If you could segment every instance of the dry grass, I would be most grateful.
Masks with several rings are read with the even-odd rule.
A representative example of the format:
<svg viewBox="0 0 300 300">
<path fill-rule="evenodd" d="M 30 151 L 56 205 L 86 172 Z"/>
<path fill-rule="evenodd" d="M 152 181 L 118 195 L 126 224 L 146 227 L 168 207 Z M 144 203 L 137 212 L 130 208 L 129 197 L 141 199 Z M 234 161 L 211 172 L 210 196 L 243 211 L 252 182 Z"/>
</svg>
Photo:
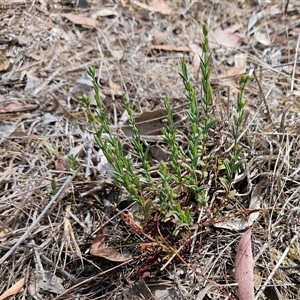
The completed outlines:
<svg viewBox="0 0 300 300">
<path fill-rule="evenodd" d="M 235 249 L 242 232 L 208 226 L 225 217 L 246 213 L 251 197 L 259 197 L 260 214 L 253 226 L 253 252 L 256 260 L 255 269 L 258 279 L 256 294 L 265 293 L 265 299 L 299 299 L 300 230 L 299 185 L 300 160 L 299 153 L 299 70 L 298 65 L 299 5 L 297 1 L 278 1 L 260 1 L 260 6 L 253 1 L 203 1 L 191 4 L 183 1 L 161 1 L 176 9 L 171 15 L 166 15 L 122 1 L 89 1 L 91 8 L 78 9 L 65 1 L 41 1 L 39 5 L 31 1 L 4 1 L 1 5 L 1 54 L 10 61 L 10 68 L 1 73 L 0 86 L 0 152 L 1 156 L 0 175 L 0 294 L 7 290 L 22 278 L 26 279 L 22 290 L 10 299 L 135 299 L 150 299 L 152 294 L 148 287 L 160 285 L 162 290 L 171 291 L 180 299 L 194 299 L 207 280 L 223 285 L 210 290 L 205 299 L 237 299 L 233 273 Z M 139 244 L 147 239 L 142 235 L 132 233 L 117 213 L 125 207 L 117 206 L 121 192 L 99 174 L 97 158 L 99 148 L 95 146 L 84 114 L 77 100 L 77 96 L 90 90 L 87 86 L 75 84 L 89 65 L 98 69 L 105 104 L 110 108 L 112 123 L 117 124 L 123 112 L 121 97 L 122 91 L 128 93 L 138 114 L 162 107 L 162 98 L 168 93 L 174 106 L 183 105 L 183 88 L 178 75 L 181 52 L 150 49 L 154 38 L 165 45 L 186 46 L 200 37 L 202 23 L 207 23 L 212 30 L 221 25 L 225 29 L 239 24 L 238 32 L 243 42 L 239 47 L 213 49 L 214 107 L 216 116 L 224 122 L 222 137 L 226 140 L 230 135 L 227 130 L 234 108 L 236 89 L 234 55 L 240 53 L 247 54 L 247 67 L 255 67 L 255 75 L 247 87 L 248 113 L 241 142 L 248 161 L 245 180 L 240 182 L 238 189 L 245 192 L 233 206 L 217 215 L 204 216 L 202 220 L 206 225 L 199 228 L 191 250 L 174 257 L 161 272 L 157 257 L 165 264 L 168 259 L 148 250 L 154 257 L 140 252 Z M 121 264 L 89 255 L 88 251 L 100 224 L 104 225 L 106 243 L 113 248 L 130 254 L 133 258 Z M 98 11 L 105 15 L 104 7 L 111 10 L 110 15 L 98 16 L 97 29 L 74 24 L 60 13 L 67 13 L 89 17 Z M 65 155 L 76 152 L 81 174 L 75 175 L 64 168 Z M 197 85 L 197 73 L 190 64 L 191 79 Z M 51 195 L 51 183 L 54 179 L 57 183 L 57 194 Z M 16 104 L 10 112 L 6 112 L 7 104 Z M 192 61 L 192 53 L 184 53 L 185 57 Z M 147 284 L 137 278 L 140 273 Z M 142 270 L 147 267 L 148 277 Z M 56 275 L 50 283 L 51 273 Z"/>
</svg>

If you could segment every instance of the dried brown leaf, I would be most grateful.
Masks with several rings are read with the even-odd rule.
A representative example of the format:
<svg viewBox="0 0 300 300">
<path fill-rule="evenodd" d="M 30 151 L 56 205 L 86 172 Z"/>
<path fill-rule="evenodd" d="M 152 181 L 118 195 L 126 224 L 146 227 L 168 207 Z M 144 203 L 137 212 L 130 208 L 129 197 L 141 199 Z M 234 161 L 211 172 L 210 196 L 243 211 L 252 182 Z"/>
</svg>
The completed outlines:
<svg viewBox="0 0 300 300">
<path fill-rule="evenodd" d="M 66 161 L 64 161 L 64 156 L 61 154 L 59 154 L 56 161 L 55 162 L 55 170 L 60 171 L 65 171 L 67 170 Z"/>
<path fill-rule="evenodd" d="M 262 32 L 257 32 L 254 37 L 256 41 L 263 45 L 268 46 L 272 43 L 271 42 L 268 35 L 266 34 L 268 33 Z"/>
<path fill-rule="evenodd" d="M 239 75 L 244 73 L 245 71 L 245 69 L 243 68 L 238 67 L 234 67 L 229 69 L 228 69 L 225 74 L 225 77 L 230 77 Z"/>
<path fill-rule="evenodd" d="M 158 12 L 164 15 L 174 14 L 175 13 L 175 9 L 166 2 L 165 1 L 157 0 L 152 0 L 149 5 L 143 3 L 139 1 L 134 1 L 136 0 L 130 2 L 134 4 L 136 4 L 135 5 L 147 10 L 155 12 Z"/>
<path fill-rule="evenodd" d="M 252 255 L 251 232 L 251 226 L 242 236 L 237 248 L 236 258 L 235 263 L 235 278 L 238 285 L 238 300 L 254 300 L 254 276 L 253 272 L 254 264 Z"/>
<path fill-rule="evenodd" d="M 237 68 L 243 68 L 245 73 L 247 66 L 247 54 L 243 53 L 238 53 L 234 55 L 234 66 Z"/>
<path fill-rule="evenodd" d="M 5 242 L 7 239 L 7 235 L 9 231 L 8 229 L 4 228 L 0 231 L 0 243 Z"/>
<path fill-rule="evenodd" d="M 240 46 L 242 42 L 238 34 L 233 31 L 237 31 L 237 27 L 232 28 L 228 28 L 224 30 L 219 26 L 214 30 L 211 33 L 208 38 L 209 39 L 210 47 L 213 48 L 223 47 L 228 48 L 235 48 Z"/>
<path fill-rule="evenodd" d="M 17 102 L 16 103 L 12 103 L 6 106 L 2 109 L 0 109 L 0 113 L 14 113 L 19 112 L 30 111 L 34 110 L 38 108 L 38 105 L 26 104 L 21 103 Z"/>
<path fill-rule="evenodd" d="M 85 17 L 80 16 L 78 15 L 67 13 L 62 13 L 61 16 L 66 18 L 75 24 L 85 26 L 96 28 L 98 27 L 98 22 L 91 18 Z"/>
<path fill-rule="evenodd" d="M 113 248 L 107 248 L 105 245 L 104 234 L 102 229 L 100 229 L 97 234 L 92 244 L 92 246 L 90 250 L 90 254 L 107 259 L 111 261 L 118 262 L 124 262 L 132 258 L 129 258 L 125 257 Z"/>
<path fill-rule="evenodd" d="M 162 129 L 164 128 L 166 124 L 164 122 L 167 116 L 165 109 L 157 109 L 159 110 L 151 111 L 146 111 L 136 117 L 135 116 L 136 125 L 141 135 L 159 135 L 162 133 Z M 128 120 L 125 125 L 122 129 L 127 137 L 131 137 L 133 133 L 130 125 L 128 125 Z M 174 122 L 177 123 L 181 118 L 178 114 L 174 114 Z"/>
<path fill-rule="evenodd" d="M 9 68 L 10 64 L 6 57 L 1 54 L 0 55 L 0 72 L 5 71 Z"/>
<path fill-rule="evenodd" d="M 286 65 L 288 66 L 283 66 L 283 70 L 288 74 L 291 75 L 293 73 L 294 67 L 290 65 Z M 295 73 L 297 76 L 298 74 L 299 76 L 300 72 L 299 68 L 296 68 Z"/>
<path fill-rule="evenodd" d="M 174 8 L 167 3 L 167 1 L 156 0 L 152 0 L 150 3 L 150 7 L 151 7 L 156 11 L 162 13 L 160 14 L 168 15 L 172 13 L 174 13 Z"/>
<path fill-rule="evenodd" d="M 90 251 L 91 254 L 95 256 L 101 257 L 111 261 L 118 262 L 124 262 L 129 260 L 132 258 L 125 257 L 113 248 L 101 248 L 99 249 L 95 247 L 93 250 L 93 245 L 92 248 Z"/>
<path fill-rule="evenodd" d="M 0 300 L 2 300 L 8 297 L 16 294 L 21 291 L 26 282 L 26 277 L 24 277 L 21 279 L 12 286 L 1 295 L 0 296 Z"/>
<path fill-rule="evenodd" d="M 44 274 L 44 277 L 46 278 L 40 278 L 39 282 L 37 284 L 38 288 L 43 290 L 46 291 L 53 293 L 59 294 L 63 292 L 65 290 L 62 284 L 63 280 L 55 275 L 48 271 L 47 270 Z"/>
<path fill-rule="evenodd" d="M 292 94 L 299 97 L 300 95 L 300 91 L 294 90 Z"/>
</svg>

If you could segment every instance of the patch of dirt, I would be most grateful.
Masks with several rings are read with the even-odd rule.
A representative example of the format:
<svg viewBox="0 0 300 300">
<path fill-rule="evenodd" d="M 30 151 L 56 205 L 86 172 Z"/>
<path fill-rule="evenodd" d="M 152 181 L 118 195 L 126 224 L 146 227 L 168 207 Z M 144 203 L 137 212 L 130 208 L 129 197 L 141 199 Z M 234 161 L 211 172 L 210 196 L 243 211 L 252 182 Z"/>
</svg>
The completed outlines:
<svg viewBox="0 0 300 300">
<path fill-rule="evenodd" d="M 299 60 L 300 7 L 298 1 L 241 1 L 112 1 L 85 1 L 47 0 L 29 1 L 1 1 L 0 70 L 0 271 L 1 275 L 0 298 L 25 299 L 238 299 L 234 273 L 236 250 L 246 225 L 252 225 L 252 245 L 256 299 L 299 299 L 300 230 L 299 189 L 299 109 L 300 105 Z M 122 93 L 128 94 L 135 112 L 145 118 L 145 136 L 153 133 L 152 143 L 159 141 L 158 117 L 152 112 L 161 110 L 165 94 L 169 96 L 180 120 L 188 103 L 180 76 L 180 57 L 186 59 L 190 76 L 201 100 L 199 69 L 203 23 L 211 29 L 209 39 L 212 52 L 212 78 L 214 115 L 220 122 L 219 140 L 231 148 L 230 132 L 232 117 L 236 110 L 237 84 L 240 75 L 254 68 L 250 81 L 246 88 L 247 112 L 240 141 L 247 162 L 241 178 L 235 178 L 237 194 L 233 202 L 225 203 L 219 193 L 211 194 L 207 207 L 197 207 L 200 217 L 188 236 L 172 237 L 173 224 L 156 226 L 156 220 L 148 224 L 152 237 L 129 216 L 136 209 L 122 200 L 122 191 L 105 176 L 106 171 L 99 161 L 100 155 L 84 110 L 79 103 L 78 96 L 93 93 L 86 69 L 91 66 L 95 67 L 103 101 L 108 109 L 112 126 L 126 130 Z M 67 154 L 73 154 L 80 169 L 77 175 L 68 166 Z M 164 154 L 160 152 L 152 158 L 154 165 Z M 253 213 L 258 213 L 251 223 L 245 223 Z M 193 200 L 185 194 L 187 206 Z"/>
</svg>

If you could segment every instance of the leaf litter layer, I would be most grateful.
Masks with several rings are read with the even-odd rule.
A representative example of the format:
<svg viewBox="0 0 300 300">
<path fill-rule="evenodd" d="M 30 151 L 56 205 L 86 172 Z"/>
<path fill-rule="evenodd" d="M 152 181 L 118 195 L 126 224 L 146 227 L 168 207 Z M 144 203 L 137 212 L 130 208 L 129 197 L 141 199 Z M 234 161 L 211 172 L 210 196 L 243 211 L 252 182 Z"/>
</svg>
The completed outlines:
<svg viewBox="0 0 300 300">
<path fill-rule="evenodd" d="M 199 3 L 165 1 L 139 2 L 115 2 L 78 1 L 79 8 L 65 1 L 40 1 L 40 5 L 4 1 L 2 10 L 1 43 L 1 94 L 0 129 L 1 133 L 0 202 L 1 227 L 0 234 L 0 265 L 2 277 L 0 293 L 15 294 L 14 298 L 53 299 L 145 299 L 168 297 L 183 299 L 237 299 L 234 270 L 239 242 L 246 227 L 252 224 L 252 248 L 254 263 L 255 296 L 270 299 L 297 299 L 299 287 L 299 160 L 298 156 L 299 140 L 299 97 L 298 64 L 299 4 L 291 0 L 284 8 L 281 1 L 266 2 L 242 1 L 212 3 L 206 0 Z M 238 76 L 254 66 L 255 70 L 246 88 L 247 112 L 240 143 L 248 163 L 235 187 L 239 194 L 234 202 L 222 203 L 222 198 L 210 198 L 192 238 L 187 244 L 169 235 L 169 228 L 160 233 L 178 251 L 168 254 L 147 238 L 146 227 L 141 233 L 129 214 L 135 210 L 122 201 L 122 191 L 105 176 L 112 170 L 99 162 L 99 151 L 77 97 L 83 93 L 92 93 L 91 83 L 84 73 L 89 66 L 96 67 L 103 100 L 108 110 L 113 129 L 128 131 L 121 96 L 124 92 L 129 95 L 134 111 L 150 126 L 143 127 L 145 140 L 160 147 L 154 149 L 153 163 L 162 158 L 159 122 L 163 124 L 164 115 L 150 113 L 162 109 L 164 96 L 168 94 L 176 111 L 183 134 L 179 138 L 183 146 L 187 141 L 184 135 L 184 111 L 187 104 L 179 75 L 179 59 L 184 56 L 189 62 L 189 72 L 194 87 L 201 87 L 198 73 L 201 36 L 201 27 L 205 22 L 209 27 L 213 61 L 212 65 L 213 105 L 215 117 L 222 121 L 219 138 L 229 148 L 232 143 L 230 136 L 232 116 L 235 112 Z M 66 157 L 73 153 L 80 174 L 75 176 Z M 120 136 L 122 141 L 128 145 L 128 137 Z"/>
</svg>

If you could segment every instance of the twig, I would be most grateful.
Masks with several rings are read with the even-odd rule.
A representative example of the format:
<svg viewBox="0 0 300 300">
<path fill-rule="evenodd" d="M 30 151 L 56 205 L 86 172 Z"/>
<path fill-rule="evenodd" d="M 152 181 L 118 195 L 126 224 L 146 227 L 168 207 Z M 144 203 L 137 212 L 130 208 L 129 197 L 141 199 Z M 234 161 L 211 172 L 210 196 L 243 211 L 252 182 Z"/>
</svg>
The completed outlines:
<svg viewBox="0 0 300 300">
<path fill-rule="evenodd" d="M 60 72 L 62 69 L 63 68 L 59 68 L 48 77 L 47 80 L 46 80 L 34 90 L 32 94 L 36 96 L 37 95 L 54 79 Z"/>
<path fill-rule="evenodd" d="M 289 0 L 287 0 L 286 5 L 285 3 L 284 15 L 288 13 L 287 12 L 289 4 Z"/>
<path fill-rule="evenodd" d="M 294 60 L 293 69 L 291 84 L 291 90 L 289 91 L 293 92 L 294 88 L 294 81 L 296 69 L 297 61 L 299 47 L 300 39 L 300 35 L 298 35 L 298 38 L 296 47 Z"/>
<path fill-rule="evenodd" d="M 87 152 L 86 165 L 87 163 L 85 174 L 85 178 L 88 178 L 90 174 L 90 170 L 92 165 L 91 155 L 92 153 L 93 143 L 91 142 L 87 144 L 87 149 L 86 154 Z"/>
<path fill-rule="evenodd" d="M 54 262 L 53 262 L 48 258 L 42 254 L 40 254 L 40 257 L 44 262 L 53 267 L 64 276 L 74 283 L 75 283 L 75 284 L 79 282 L 80 280 L 76 278 L 72 275 L 67 272 L 63 269 L 59 267 L 56 266 Z"/>
<path fill-rule="evenodd" d="M 19 239 L 16 243 L 0 260 L 0 265 L 4 263 L 11 254 L 13 254 L 16 249 L 20 244 L 24 242 L 31 232 L 40 221 L 54 203 L 60 199 L 64 194 L 64 192 L 69 185 L 72 181 L 76 173 L 74 173 L 74 175 L 68 177 L 67 179 L 60 189 L 57 193 L 45 207 L 41 214 L 34 220 L 33 221 L 31 225 L 26 231 Z"/>
<path fill-rule="evenodd" d="M 163 241 L 166 246 L 173 251 L 173 254 L 177 256 L 182 263 L 190 270 L 195 274 L 196 274 L 208 282 L 209 282 L 213 281 L 211 280 L 203 274 L 198 271 L 188 264 L 182 256 L 178 253 L 179 249 L 177 250 L 174 249 L 165 239 L 162 235 L 160 231 L 159 227 L 157 227 L 160 236 L 160 240 Z M 224 285 L 219 285 L 217 284 L 216 288 L 221 291 L 223 291 L 226 296 L 229 297 L 226 299 L 233 299 L 226 291 L 221 288 L 226 286 Z M 172 256 L 170 260 L 174 259 L 173 258 L 173 256 Z M 236 283 L 232 284 L 229 285 L 236 285 Z M 180 248 L 181 250 L 181 247 Z"/>
<path fill-rule="evenodd" d="M 267 111 L 267 115 L 268 121 L 272 124 L 273 124 L 269 108 L 264 94 L 263 90 L 259 81 L 254 70 L 253 71 L 253 75 L 256 81 L 260 91 L 265 107 Z"/>
<path fill-rule="evenodd" d="M 281 257 L 270 274 L 265 282 L 261 287 L 257 294 L 256 295 L 255 300 L 258 300 L 260 296 L 263 292 L 267 286 L 269 281 L 272 279 L 275 273 L 280 266 L 280 265 L 283 261 L 287 255 L 290 249 L 290 246 L 288 246 L 285 250 Z M 297 237 L 297 235 L 295 235 L 292 239 L 290 243 L 291 245 Z"/>
<path fill-rule="evenodd" d="M 86 283 L 103 275 L 112 271 L 133 261 L 133 258 L 131 258 L 131 259 L 118 265 L 100 273 L 86 279 L 78 283 L 67 290 L 66 290 L 63 292 L 58 296 L 53 299 L 53 300 L 57 300 L 61 298 L 60 297 L 64 295 L 78 287 Z"/>
</svg>

